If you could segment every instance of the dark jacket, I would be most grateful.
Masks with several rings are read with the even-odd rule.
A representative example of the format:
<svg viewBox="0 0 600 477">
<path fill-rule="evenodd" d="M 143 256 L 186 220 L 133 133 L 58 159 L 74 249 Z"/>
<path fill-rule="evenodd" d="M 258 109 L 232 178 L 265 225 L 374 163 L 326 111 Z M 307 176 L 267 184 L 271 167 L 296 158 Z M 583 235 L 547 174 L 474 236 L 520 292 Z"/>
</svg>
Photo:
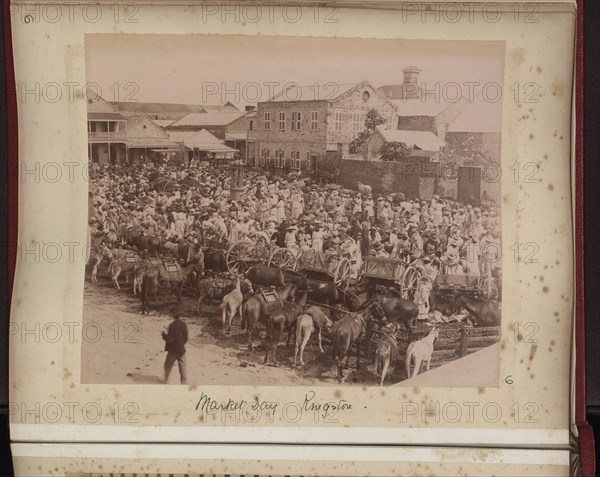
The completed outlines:
<svg viewBox="0 0 600 477">
<path fill-rule="evenodd" d="M 186 323 L 180 318 L 173 321 L 169 326 L 166 334 L 163 332 L 162 336 L 165 341 L 165 351 L 171 352 L 182 356 L 185 352 L 185 345 L 188 340 L 188 331 Z"/>
</svg>

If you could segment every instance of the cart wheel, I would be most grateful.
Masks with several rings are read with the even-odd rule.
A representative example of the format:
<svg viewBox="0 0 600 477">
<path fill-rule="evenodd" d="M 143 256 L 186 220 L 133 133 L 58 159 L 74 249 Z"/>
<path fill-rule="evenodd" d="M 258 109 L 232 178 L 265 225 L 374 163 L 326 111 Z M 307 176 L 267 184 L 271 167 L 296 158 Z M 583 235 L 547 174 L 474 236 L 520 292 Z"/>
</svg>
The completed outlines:
<svg viewBox="0 0 600 477">
<path fill-rule="evenodd" d="M 273 252 L 270 257 L 268 263 L 269 266 L 282 267 L 280 268 L 294 269 L 295 262 L 295 258 L 291 251 L 285 248 L 279 248 Z"/>
<path fill-rule="evenodd" d="M 351 266 L 350 261 L 346 258 L 341 258 L 336 268 L 334 276 L 334 283 L 341 288 L 345 290 L 349 288 L 351 284 Z"/>
<path fill-rule="evenodd" d="M 245 273 L 249 267 L 250 253 L 249 244 L 242 242 L 238 242 L 229 248 L 226 255 L 226 261 L 228 269 L 230 273 Z"/>
<path fill-rule="evenodd" d="M 418 282 L 420 277 L 417 269 L 411 266 L 407 266 L 401 280 L 401 290 L 403 298 L 413 300 L 415 296 L 417 290 Z"/>
</svg>

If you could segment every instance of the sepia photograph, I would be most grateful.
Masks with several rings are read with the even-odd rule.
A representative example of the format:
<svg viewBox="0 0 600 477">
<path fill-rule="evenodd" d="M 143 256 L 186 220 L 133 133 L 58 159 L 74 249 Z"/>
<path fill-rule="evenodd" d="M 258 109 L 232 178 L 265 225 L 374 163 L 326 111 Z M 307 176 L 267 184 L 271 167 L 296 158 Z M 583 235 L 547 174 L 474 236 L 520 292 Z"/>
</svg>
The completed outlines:
<svg viewBox="0 0 600 477">
<path fill-rule="evenodd" d="M 504 42 L 459 42 L 191 35 L 85 35 L 89 189 L 88 237 L 91 245 L 85 276 L 83 324 L 91 336 L 110 322 L 113 332 L 82 341 L 82 383 L 106 384 L 329 385 L 385 386 L 418 382 L 434 387 L 441 377 L 469 373 L 472 385 L 497 385 L 502 297 L 500 160 Z"/>
<path fill-rule="evenodd" d="M 475 448 L 482 464 L 496 462 L 489 474 L 526 475 L 498 461 L 497 448 L 523 449 L 523 464 L 546 464 L 545 454 L 529 460 L 531 449 L 570 449 L 574 331 L 572 103 L 575 10 L 543 4 L 536 16 L 539 23 L 525 24 L 507 4 L 493 19 L 483 6 L 452 25 L 398 8 L 342 7 L 333 12 L 338 22 L 315 21 L 315 9 L 304 8 L 300 21 L 290 21 L 291 6 L 274 6 L 273 17 L 254 24 L 230 14 L 210 14 L 214 6 L 142 4 L 123 23 L 125 9 L 101 8 L 99 21 L 75 20 L 58 32 L 54 23 L 16 23 L 15 70 L 19 102 L 19 244 L 10 325 L 10 436 L 17 442 L 75 443 L 94 443 L 77 455 L 108 455 L 101 443 L 153 443 L 147 455 L 169 460 L 159 467 L 91 462 L 63 468 L 68 472 L 279 475 L 324 475 L 316 460 L 348 462 L 348 456 L 331 453 L 341 446 L 365 467 L 331 468 L 327 475 L 458 474 L 473 454 L 454 449 Z M 395 462 L 418 462 L 456 463 L 452 469 L 395 467 Z M 199 443 L 190 456 L 168 452 L 164 442 Z M 273 443 L 289 446 L 276 455 L 283 465 L 270 467 Z M 220 461 L 261 461 L 252 468 L 222 465 Z M 210 466 L 187 466 L 200 450 Z M 40 455 L 36 448 L 24 446 L 24 457 Z M 392 463 L 388 470 L 371 467 L 378 460 Z M 399 444 L 412 446 L 399 458 Z M 376 453 L 389 444 L 391 456 Z M 74 6 L 74 15 L 92 10 Z M 292 455 L 297 445 L 312 447 Z"/>
</svg>

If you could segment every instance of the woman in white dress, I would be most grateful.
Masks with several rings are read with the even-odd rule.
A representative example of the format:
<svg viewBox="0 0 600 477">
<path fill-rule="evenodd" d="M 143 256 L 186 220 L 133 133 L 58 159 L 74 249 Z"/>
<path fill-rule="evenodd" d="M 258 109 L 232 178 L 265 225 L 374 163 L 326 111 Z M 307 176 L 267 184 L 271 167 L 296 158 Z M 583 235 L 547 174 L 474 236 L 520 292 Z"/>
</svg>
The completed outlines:
<svg viewBox="0 0 600 477">
<path fill-rule="evenodd" d="M 298 248 L 298 246 L 296 238 L 296 234 L 298 230 L 297 226 L 292 226 L 287 229 L 285 237 L 285 244 L 287 249 L 292 251 L 293 252 L 297 252 Z"/>
<path fill-rule="evenodd" d="M 362 199 L 359 194 L 359 196 L 357 196 L 354 202 L 353 213 L 356 216 L 358 213 L 359 218 L 362 217 L 363 208 L 362 207 Z"/>
<path fill-rule="evenodd" d="M 278 201 L 277 204 L 277 219 L 279 223 L 283 222 L 286 218 L 285 207 L 285 203 L 283 199 L 283 196 L 280 196 Z"/>
<path fill-rule="evenodd" d="M 312 246 L 313 250 L 318 251 L 316 252 L 323 253 L 324 233 L 323 229 L 320 224 L 315 224 L 315 228 L 312 234 Z"/>
<path fill-rule="evenodd" d="M 295 221 L 299 218 L 303 211 L 302 198 L 297 192 L 293 192 L 295 193 L 291 196 L 291 220 Z"/>
</svg>

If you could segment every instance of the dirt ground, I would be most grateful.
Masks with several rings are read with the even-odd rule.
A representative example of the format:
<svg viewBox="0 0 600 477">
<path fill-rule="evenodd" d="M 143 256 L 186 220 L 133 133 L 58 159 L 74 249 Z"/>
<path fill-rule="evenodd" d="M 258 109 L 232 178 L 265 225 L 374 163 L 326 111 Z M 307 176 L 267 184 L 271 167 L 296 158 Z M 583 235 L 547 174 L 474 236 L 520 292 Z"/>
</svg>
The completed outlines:
<svg viewBox="0 0 600 477">
<path fill-rule="evenodd" d="M 94 284 L 86 277 L 84 297 L 82 357 L 82 383 L 102 384 L 161 383 L 163 378 L 163 365 L 166 354 L 160 332 L 166 330 L 172 319 L 169 314 L 175 305 L 173 297 L 160 306 L 153 305 L 150 315 L 142 315 L 140 299 L 133 296 L 131 286 L 123 283 L 121 291 L 114 289 L 112 283 L 99 272 L 98 283 Z M 217 303 L 204 305 L 200 314 L 196 312 L 196 300 L 189 296 L 184 296 L 182 312 L 189 331 L 189 341 L 186 347 L 188 384 L 249 385 L 337 385 L 336 370 L 331 355 L 331 346 L 324 342 L 325 354 L 320 354 L 315 336 L 311 337 L 304 354 L 305 366 L 293 368 L 293 337 L 289 346 L 280 345 L 278 349 L 279 367 L 264 364 L 264 326 L 259 324 L 258 333 L 254 335 L 256 346 L 250 351 L 236 316 L 231 334 L 225 338 L 220 337 L 220 316 L 216 315 Z M 345 370 L 345 385 L 377 385 L 378 381 L 374 373 L 374 365 L 363 358 L 361 370 L 354 369 L 354 354 L 350 360 L 350 368 Z M 396 383 L 404 377 L 399 374 L 403 372 L 400 366 L 391 373 L 385 384 Z M 169 379 L 171 385 L 180 382 L 176 364 Z"/>
</svg>

